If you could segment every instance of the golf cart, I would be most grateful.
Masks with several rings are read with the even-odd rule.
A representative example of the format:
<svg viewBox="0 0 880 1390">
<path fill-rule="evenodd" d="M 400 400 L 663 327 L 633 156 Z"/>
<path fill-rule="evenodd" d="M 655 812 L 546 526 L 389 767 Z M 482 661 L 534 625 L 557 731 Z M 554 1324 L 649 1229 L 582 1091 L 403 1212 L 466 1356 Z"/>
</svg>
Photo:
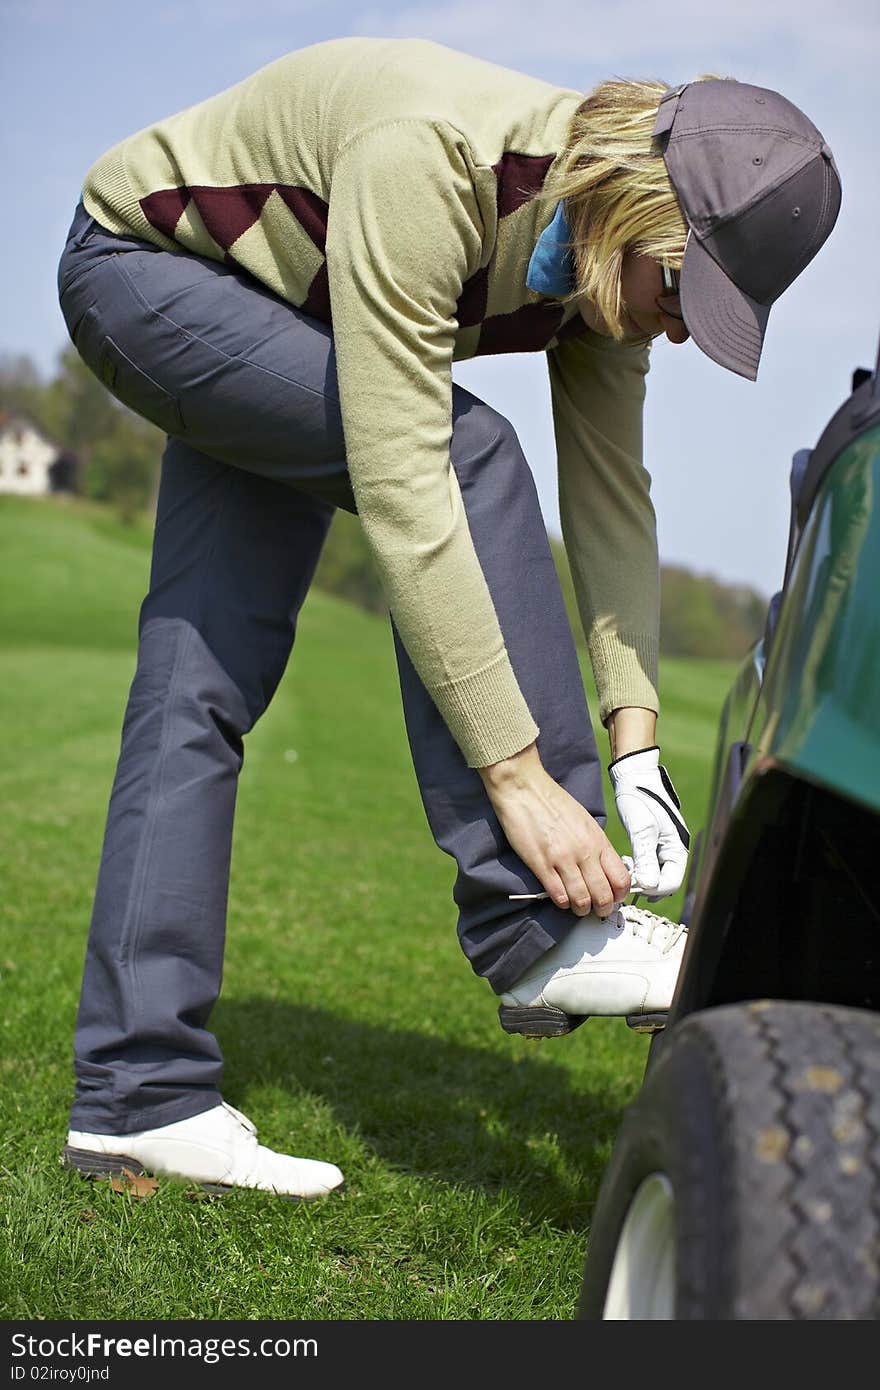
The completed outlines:
<svg viewBox="0 0 880 1390">
<path fill-rule="evenodd" d="M 653 1036 L 643 1087 L 627 1112 L 601 1186 L 590 1236 L 578 1317 L 584 1319 L 872 1319 L 880 1315 L 880 354 L 877 366 L 853 373 L 852 393 L 832 417 L 814 448 L 795 453 L 791 470 L 791 518 L 783 587 L 770 604 L 764 634 L 743 663 L 722 709 L 707 816 L 692 853 L 683 911 L 690 937 L 666 1029 Z"/>
</svg>

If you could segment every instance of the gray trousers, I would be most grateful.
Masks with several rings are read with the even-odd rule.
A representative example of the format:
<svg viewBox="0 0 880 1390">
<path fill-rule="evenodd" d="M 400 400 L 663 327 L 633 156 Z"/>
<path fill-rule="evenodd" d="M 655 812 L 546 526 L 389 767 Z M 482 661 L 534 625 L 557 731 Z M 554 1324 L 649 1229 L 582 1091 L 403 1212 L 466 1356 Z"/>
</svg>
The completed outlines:
<svg viewBox="0 0 880 1390">
<path fill-rule="evenodd" d="M 70 1124 L 76 1129 L 119 1134 L 184 1119 L 218 1104 L 223 1058 L 207 1023 L 221 983 L 234 810 L 245 735 L 266 709 L 288 663 L 298 618 L 336 507 L 356 512 L 345 460 L 332 330 L 227 264 L 106 232 L 79 204 L 58 269 L 59 299 L 68 331 L 81 357 L 117 398 L 166 432 L 148 590 L 139 612 L 137 661 L 126 708 L 95 893 L 74 1042 L 76 1089 Z M 508 420 L 456 384 L 451 453 L 471 532 L 518 681 L 540 730 L 538 748 L 546 769 L 604 826 L 605 816 L 598 756 L 572 637 L 530 469 Z M 550 902 L 510 903 L 508 894 L 541 891 L 541 883 L 508 845 L 477 772 L 469 767 L 393 631 L 405 722 L 423 805 L 434 840 L 458 864 L 454 890 L 459 941 L 474 971 L 500 994 L 570 929 L 576 918 Z"/>
</svg>

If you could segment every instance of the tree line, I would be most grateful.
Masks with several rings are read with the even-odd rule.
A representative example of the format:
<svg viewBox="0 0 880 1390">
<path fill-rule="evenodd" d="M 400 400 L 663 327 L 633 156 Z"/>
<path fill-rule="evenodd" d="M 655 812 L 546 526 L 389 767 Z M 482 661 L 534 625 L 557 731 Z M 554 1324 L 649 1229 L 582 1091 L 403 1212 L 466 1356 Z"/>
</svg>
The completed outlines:
<svg viewBox="0 0 880 1390">
<path fill-rule="evenodd" d="M 47 382 L 27 355 L 0 357 L 0 410 L 27 416 L 53 442 L 77 457 L 77 490 L 91 500 L 108 504 L 125 523 L 155 510 L 164 433 L 116 401 L 70 345 L 59 353 L 56 374 Z M 768 601 L 748 586 L 731 585 L 677 566 L 661 566 L 661 650 L 663 655 L 739 659 L 763 630 Z M 376 613 L 388 611 L 377 570 L 357 518 L 339 509 L 331 527 L 315 577 L 315 584 Z M 563 541 L 550 537 L 550 544 L 576 643 L 582 650 L 585 645 Z"/>
<path fill-rule="evenodd" d="M 698 575 L 682 567 L 663 565 L 661 569 L 661 651 L 663 655 L 739 660 L 764 631 L 768 600 L 748 586 L 728 585 L 710 576 Z M 316 584 L 377 612 L 388 611 L 382 587 L 358 518 L 339 510 L 333 522 L 315 577 Z M 563 541 L 551 536 L 550 545 L 576 644 L 583 651 L 586 647 L 575 596 L 574 587 Z"/>
</svg>

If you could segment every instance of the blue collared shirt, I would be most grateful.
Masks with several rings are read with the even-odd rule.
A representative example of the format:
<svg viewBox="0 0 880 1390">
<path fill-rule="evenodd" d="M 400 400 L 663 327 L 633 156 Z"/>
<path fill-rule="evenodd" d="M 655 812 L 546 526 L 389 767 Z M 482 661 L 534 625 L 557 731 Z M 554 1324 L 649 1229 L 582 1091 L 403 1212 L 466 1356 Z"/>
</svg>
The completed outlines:
<svg viewBox="0 0 880 1390">
<path fill-rule="evenodd" d="M 526 287 L 543 294 L 554 297 L 563 297 L 575 288 L 575 271 L 573 254 L 567 245 L 570 239 L 570 228 L 564 212 L 563 203 L 561 199 L 552 220 L 540 236 L 530 259 L 526 279 Z"/>
</svg>

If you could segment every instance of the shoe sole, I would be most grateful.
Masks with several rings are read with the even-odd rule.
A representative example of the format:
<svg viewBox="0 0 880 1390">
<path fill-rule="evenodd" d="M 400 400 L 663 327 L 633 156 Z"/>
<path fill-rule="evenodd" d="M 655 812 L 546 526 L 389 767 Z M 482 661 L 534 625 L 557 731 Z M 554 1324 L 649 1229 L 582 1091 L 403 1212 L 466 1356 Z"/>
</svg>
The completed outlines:
<svg viewBox="0 0 880 1390">
<path fill-rule="evenodd" d="M 508 1033 L 536 1039 L 564 1036 L 581 1026 L 590 1016 L 570 1015 L 559 1009 L 549 1006 L 510 1006 L 500 1005 L 498 1011 L 501 1027 Z M 627 1026 L 634 1031 L 642 1033 L 653 1033 L 661 1030 L 666 1026 L 667 1014 L 663 1012 L 632 1014 L 626 1016 Z"/>
<path fill-rule="evenodd" d="M 151 1172 L 138 1161 L 124 1155 L 110 1155 L 100 1154 L 66 1145 L 62 1150 L 61 1159 L 62 1166 L 77 1172 L 85 1178 L 91 1179 L 135 1177 L 147 1176 Z M 309 1196 L 272 1192 L 261 1189 L 251 1189 L 229 1184 L 214 1183 L 191 1180 L 206 1193 L 216 1196 L 224 1196 L 243 1191 L 262 1191 L 268 1196 L 275 1196 L 287 1202 L 309 1202 L 343 1191 L 344 1182 L 324 1193 L 316 1193 Z M 157 1178 L 173 1176 L 166 1174 L 156 1174 Z M 187 1180 L 181 1176 L 178 1181 Z"/>
</svg>

